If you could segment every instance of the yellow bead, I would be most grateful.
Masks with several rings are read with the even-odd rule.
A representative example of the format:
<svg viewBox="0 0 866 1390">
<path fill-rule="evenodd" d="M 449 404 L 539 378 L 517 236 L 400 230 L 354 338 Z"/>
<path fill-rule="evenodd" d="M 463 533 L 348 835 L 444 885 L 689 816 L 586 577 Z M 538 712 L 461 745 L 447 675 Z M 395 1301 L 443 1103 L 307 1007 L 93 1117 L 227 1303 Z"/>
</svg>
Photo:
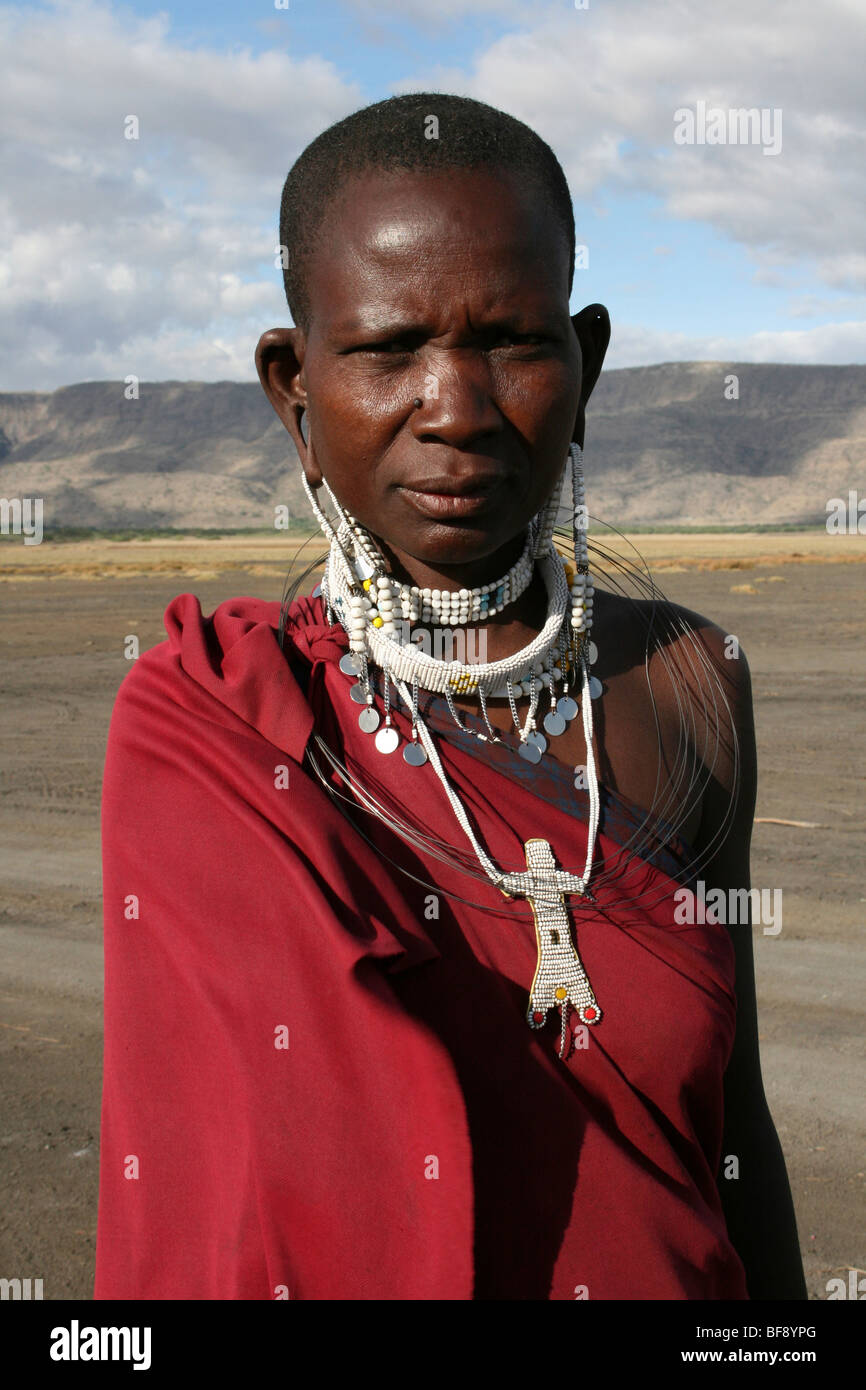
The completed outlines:
<svg viewBox="0 0 866 1390">
<path fill-rule="evenodd" d="M 362 581 L 362 586 L 365 590 L 369 590 L 371 586 L 371 579 L 367 578 Z"/>
<path fill-rule="evenodd" d="M 567 997 L 567 989 L 563 987 L 558 987 L 555 992 L 555 998 L 561 1001 Z"/>
<path fill-rule="evenodd" d="M 383 626 L 383 620 L 381 616 L 376 616 L 372 621 L 372 625 L 378 628 Z"/>
</svg>

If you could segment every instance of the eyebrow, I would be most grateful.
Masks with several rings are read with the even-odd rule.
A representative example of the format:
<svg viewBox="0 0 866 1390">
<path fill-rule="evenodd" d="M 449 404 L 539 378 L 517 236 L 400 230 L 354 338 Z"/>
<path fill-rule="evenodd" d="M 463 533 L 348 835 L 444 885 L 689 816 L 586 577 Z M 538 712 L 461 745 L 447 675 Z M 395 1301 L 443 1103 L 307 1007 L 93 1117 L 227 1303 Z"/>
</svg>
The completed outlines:
<svg viewBox="0 0 866 1390">
<path fill-rule="evenodd" d="M 419 320 L 415 319 L 398 320 L 370 316 L 337 323 L 332 330 L 335 336 L 352 338 L 361 336 L 396 337 L 410 333 L 426 332 L 430 330 Z"/>
<path fill-rule="evenodd" d="M 431 330 L 430 324 L 421 319 L 399 319 L 371 316 L 362 319 L 358 318 L 337 323 L 333 326 L 329 335 L 336 339 L 367 339 L 380 341 L 429 334 Z M 477 335 L 502 328 L 527 330 L 554 326 L 554 313 L 535 310 L 497 311 L 474 330 Z"/>
</svg>

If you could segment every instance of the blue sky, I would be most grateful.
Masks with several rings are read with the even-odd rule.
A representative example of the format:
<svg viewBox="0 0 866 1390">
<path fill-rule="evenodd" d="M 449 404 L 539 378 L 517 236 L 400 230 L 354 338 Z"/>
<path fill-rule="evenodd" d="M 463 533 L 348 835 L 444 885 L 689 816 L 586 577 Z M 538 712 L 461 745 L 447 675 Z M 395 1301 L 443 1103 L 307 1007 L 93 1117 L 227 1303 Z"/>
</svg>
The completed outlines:
<svg viewBox="0 0 866 1390">
<path fill-rule="evenodd" d="M 559 156 L 573 192 L 578 240 L 589 248 L 589 268 L 576 271 L 572 309 L 599 299 L 609 307 L 613 326 L 610 367 L 678 360 L 866 362 L 866 263 L 862 233 L 866 167 L 861 92 L 866 53 L 866 7 L 847 0 L 712 4 L 709 0 L 589 0 L 589 4 L 389 0 L 291 0 L 285 10 L 266 0 L 188 0 L 120 5 L 91 0 L 0 6 L 0 108 L 8 136 L 0 166 L 0 284 L 8 307 L 0 388 L 36 389 L 135 372 L 144 379 L 251 379 L 252 347 L 262 328 L 289 320 L 272 254 L 280 186 L 289 166 L 310 138 L 351 110 L 400 91 L 430 88 L 468 94 L 512 112 L 539 131 Z M 768 155 L 759 144 L 675 144 L 675 111 L 701 104 L 723 111 L 740 107 L 779 112 L 780 150 Z M 141 119 L 139 141 L 122 139 L 121 120 L 132 111 Z"/>
</svg>

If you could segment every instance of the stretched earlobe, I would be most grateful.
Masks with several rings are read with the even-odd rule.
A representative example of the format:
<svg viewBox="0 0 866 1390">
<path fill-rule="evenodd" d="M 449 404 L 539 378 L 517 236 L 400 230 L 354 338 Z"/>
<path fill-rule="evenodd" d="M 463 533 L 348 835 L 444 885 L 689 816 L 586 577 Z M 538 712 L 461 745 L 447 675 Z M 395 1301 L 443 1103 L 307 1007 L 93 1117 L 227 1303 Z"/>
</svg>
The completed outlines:
<svg viewBox="0 0 866 1390">
<path fill-rule="evenodd" d="M 308 411 L 302 409 L 293 416 L 297 429 L 299 438 L 295 439 L 295 445 L 301 465 L 301 469 L 307 484 L 314 489 L 320 488 L 325 482 L 324 477 L 316 458 L 315 446 L 310 443 L 311 434 Z"/>
<path fill-rule="evenodd" d="M 256 349 L 255 364 L 261 385 L 273 409 L 292 438 L 296 450 L 300 457 L 307 449 L 309 438 L 309 425 L 303 420 L 306 413 L 306 393 L 302 381 L 302 368 L 304 352 L 304 339 L 299 329 L 271 329 L 261 335 Z"/>
<path fill-rule="evenodd" d="M 602 305 L 597 303 L 587 306 L 571 319 L 579 341 L 582 358 L 582 370 L 580 398 L 575 420 L 572 438 L 582 449 L 584 442 L 586 404 L 600 375 L 610 338 L 610 321 L 607 309 Z"/>
</svg>

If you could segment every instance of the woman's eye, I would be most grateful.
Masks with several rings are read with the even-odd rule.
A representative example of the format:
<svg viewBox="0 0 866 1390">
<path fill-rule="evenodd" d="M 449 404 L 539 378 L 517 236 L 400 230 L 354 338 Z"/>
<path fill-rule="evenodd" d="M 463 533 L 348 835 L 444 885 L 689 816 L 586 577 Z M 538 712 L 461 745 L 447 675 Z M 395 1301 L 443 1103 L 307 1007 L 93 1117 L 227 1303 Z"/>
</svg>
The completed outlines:
<svg viewBox="0 0 866 1390">
<path fill-rule="evenodd" d="M 408 339 L 396 339 L 381 342 L 359 345 L 351 351 L 373 356 L 393 356 L 406 355 L 415 351 L 418 343 Z M 548 340 L 541 334 L 528 334 L 502 333 L 495 337 L 491 336 L 483 346 L 486 351 L 500 348 L 519 347 L 536 348 L 544 345 Z"/>
<path fill-rule="evenodd" d="M 356 350 L 368 354 L 395 355 L 408 352 L 412 350 L 409 344 L 401 340 L 392 340 L 387 342 L 363 345 Z"/>
<path fill-rule="evenodd" d="M 541 335 L 527 334 L 502 334 L 493 346 L 508 345 L 534 347 L 541 345 L 545 340 Z"/>
</svg>

